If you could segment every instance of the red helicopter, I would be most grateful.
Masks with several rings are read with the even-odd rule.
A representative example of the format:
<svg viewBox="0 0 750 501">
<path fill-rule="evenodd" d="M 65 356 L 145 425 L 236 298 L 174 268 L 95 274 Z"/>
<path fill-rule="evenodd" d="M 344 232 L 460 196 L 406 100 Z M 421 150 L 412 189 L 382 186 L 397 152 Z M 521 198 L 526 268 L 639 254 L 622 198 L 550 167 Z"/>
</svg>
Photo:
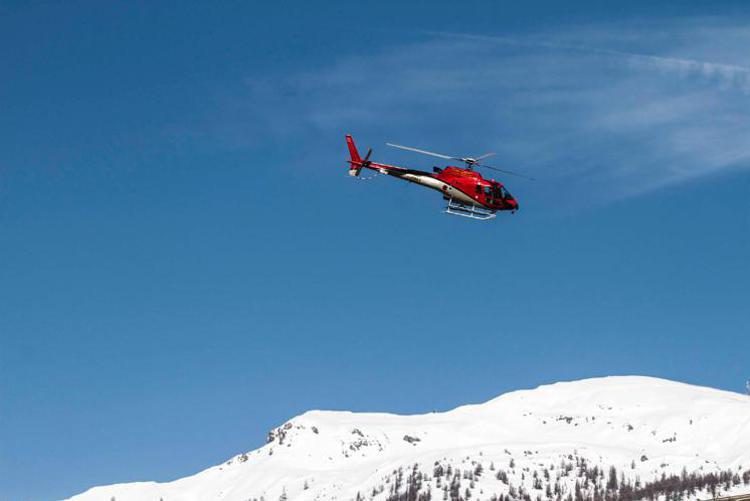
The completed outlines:
<svg viewBox="0 0 750 501">
<path fill-rule="evenodd" d="M 370 169 L 380 174 L 387 175 L 434 189 L 442 193 L 443 199 L 447 201 L 445 213 L 483 220 L 493 219 L 497 211 L 517 211 L 519 207 L 518 203 L 502 184 L 494 180 L 484 179 L 481 174 L 473 170 L 473 167 L 482 167 L 530 179 L 526 176 L 512 172 L 481 164 L 480 161 L 495 154 L 488 153 L 475 158 L 469 157 L 454 157 L 402 145 L 385 143 L 389 146 L 449 160 L 457 160 L 466 164 L 466 168 L 448 166 L 443 169 L 434 166 L 433 173 L 374 162 L 369 160 L 373 149 L 369 149 L 365 157 L 361 158 L 351 135 L 345 135 L 350 155 L 349 172 L 351 176 L 358 177 L 362 169 Z"/>
</svg>

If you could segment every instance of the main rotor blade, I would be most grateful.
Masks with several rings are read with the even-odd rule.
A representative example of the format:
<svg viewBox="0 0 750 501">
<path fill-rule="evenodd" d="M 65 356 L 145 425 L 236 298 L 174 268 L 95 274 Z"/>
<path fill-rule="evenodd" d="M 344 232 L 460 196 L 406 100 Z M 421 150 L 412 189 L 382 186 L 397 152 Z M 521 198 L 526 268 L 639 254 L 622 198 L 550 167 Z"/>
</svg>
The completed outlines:
<svg viewBox="0 0 750 501">
<path fill-rule="evenodd" d="M 535 178 L 518 173 L 511 171 L 498 168 L 482 164 L 474 164 L 477 165 L 477 166 L 493 170 L 507 174 L 523 178 L 530 180 L 535 180 Z"/>
<path fill-rule="evenodd" d="M 396 148 L 411 151 L 420 153 L 440 158 L 452 160 L 462 160 L 459 158 L 453 157 L 442 154 L 437 153 L 419 149 L 411 147 L 394 144 L 390 143 L 386 143 L 386 145 Z"/>
<path fill-rule="evenodd" d="M 475 161 L 477 161 L 496 155 L 496 153 L 487 153 L 478 157 L 474 158 Z"/>
<path fill-rule="evenodd" d="M 477 161 L 495 155 L 495 153 L 487 153 L 481 156 L 474 158 L 470 161 L 466 158 L 454 157 L 421 149 L 390 143 L 386 143 L 386 145 L 396 148 L 421 153 L 427 155 L 450 160 L 455 160 L 464 162 L 468 164 L 486 168 L 507 174 L 531 180 L 536 180 L 532 177 L 518 173 L 482 164 Z"/>
</svg>

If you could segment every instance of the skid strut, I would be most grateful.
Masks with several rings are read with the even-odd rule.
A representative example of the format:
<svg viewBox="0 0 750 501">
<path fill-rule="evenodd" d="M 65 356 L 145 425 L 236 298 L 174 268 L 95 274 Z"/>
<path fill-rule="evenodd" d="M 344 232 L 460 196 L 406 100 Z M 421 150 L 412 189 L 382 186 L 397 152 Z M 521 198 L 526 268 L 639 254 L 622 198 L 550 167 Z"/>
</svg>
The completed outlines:
<svg viewBox="0 0 750 501">
<path fill-rule="evenodd" d="M 450 214 L 480 220 L 488 220 L 496 217 L 495 211 L 475 205 L 469 205 L 456 201 L 452 198 L 450 198 L 444 212 Z"/>
</svg>

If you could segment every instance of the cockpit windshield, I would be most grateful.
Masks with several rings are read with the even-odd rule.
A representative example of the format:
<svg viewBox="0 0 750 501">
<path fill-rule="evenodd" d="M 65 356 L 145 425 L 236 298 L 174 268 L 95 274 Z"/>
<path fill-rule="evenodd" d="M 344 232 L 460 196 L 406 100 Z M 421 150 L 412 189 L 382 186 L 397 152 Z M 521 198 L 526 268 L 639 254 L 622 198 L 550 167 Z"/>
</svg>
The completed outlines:
<svg viewBox="0 0 750 501">
<path fill-rule="evenodd" d="M 503 186 L 499 185 L 494 185 L 493 188 L 493 192 L 492 196 L 495 198 L 506 200 L 507 199 L 512 199 L 512 196 L 510 194 Z"/>
</svg>

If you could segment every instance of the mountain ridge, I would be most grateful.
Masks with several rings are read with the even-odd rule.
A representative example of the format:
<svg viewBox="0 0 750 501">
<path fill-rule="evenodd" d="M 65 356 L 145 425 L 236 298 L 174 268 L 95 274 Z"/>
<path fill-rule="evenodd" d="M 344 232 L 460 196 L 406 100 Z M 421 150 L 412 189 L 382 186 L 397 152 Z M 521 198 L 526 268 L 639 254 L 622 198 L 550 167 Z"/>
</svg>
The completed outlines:
<svg viewBox="0 0 750 501">
<path fill-rule="evenodd" d="M 602 472 L 611 467 L 622 473 L 621 482 L 649 482 L 684 471 L 701 475 L 750 470 L 750 396 L 646 376 L 607 376 L 542 385 L 536 388 L 509 392 L 479 404 L 463 405 L 447 411 L 408 415 L 311 410 L 294 417 L 268 433 L 268 444 L 188 477 L 165 483 L 146 482 L 97 487 L 73 497 L 70 501 L 116 500 L 223 500 L 232 501 L 289 499 L 312 500 L 354 499 L 365 494 L 376 501 L 400 494 L 396 479 L 398 472 L 416 468 L 429 482 L 420 481 L 420 494 L 445 497 L 446 484 L 437 485 L 435 465 L 465 472 L 469 465 L 497 471 L 496 478 L 474 478 L 469 482 L 479 491 L 506 496 L 538 486 L 545 495 L 553 486 L 550 469 L 567 470 L 571 462 Z M 576 485 L 566 476 L 555 476 L 556 489 L 571 493 Z"/>
</svg>

